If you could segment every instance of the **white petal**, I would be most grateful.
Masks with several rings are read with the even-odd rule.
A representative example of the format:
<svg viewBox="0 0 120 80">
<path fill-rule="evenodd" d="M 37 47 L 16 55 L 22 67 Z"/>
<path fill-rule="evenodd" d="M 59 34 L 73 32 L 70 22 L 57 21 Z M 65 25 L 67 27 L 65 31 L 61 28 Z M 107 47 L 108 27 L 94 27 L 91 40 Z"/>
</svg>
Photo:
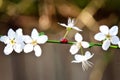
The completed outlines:
<svg viewBox="0 0 120 80">
<path fill-rule="evenodd" d="M 68 22 L 68 27 L 71 27 L 71 29 L 74 25 L 74 19 L 70 19 L 69 17 Z"/>
<path fill-rule="evenodd" d="M 101 41 L 105 39 L 106 37 L 103 33 L 99 32 L 101 33 L 97 33 L 94 37 L 95 40 Z"/>
<path fill-rule="evenodd" d="M 35 54 L 37 57 L 41 56 L 42 52 L 42 51 L 39 45 L 36 45 L 34 48 Z"/>
<path fill-rule="evenodd" d="M 118 26 L 113 26 L 110 30 L 110 32 L 109 30 L 110 35 L 117 35 L 118 33 Z"/>
<path fill-rule="evenodd" d="M 80 63 L 80 61 L 73 60 L 72 63 Z"/>
<path fill-rule="evenodd" d="M 19 53 L 22 52 L 22 48 L 21 44 L 15 44 L 13 48 L 14 48 L 15 52 Z"/>
<path fill-rule="evenodd" d="M 8 44 L 10 41 L 8 37 L 6 36 L 1 36 L 0 39 L 0 41 L 5 42 L 3 43 Z"/>
<path fill-rule="evenodd" d="M 66 24 L 60 23 L 59 24 L 64 27 L 68 27 Z"/>
<path fill-rule="evenodd" d="M 75 19 L 71 19 L 71 23 L 74 24 L 75 23 Z"/>
<path fill-rule="evenodd" d="M 70 53 L 73 55 L 77 53 L 78 52 L 80 48 L 78 46 L 74 45 L 72 45 L 70 49 Z"/>
<path fill-rule="evenodd" d="M 81 62 L 85 60 L 85 57 L 82 55 L 76 54 L 74 57 L 76 61 L 77 61 Z"/>
<path fill-rule="evenodd" d="M 87 60 L 93 57 L 94 54 L 91 54 L 88 50 L 87 52 L 86 50 L 85 55 L 86 60 Z"/>
<path fill-rule="evenodd" d="M 72 20 L 71 18 L 68 18 L 68 24 L 71 24 Z"/>
<path fill-rule="evenodd" d="M 81 42 L 83 39 L 81 34 L 77 33 L 75 35 L 75 39 L 77 42 Z"/>
<path fill-rule="evenodd" d="M 112 37 L 111 38 L 111 43 L 114 44 L 118 44 L 119 40 L 118 36 L 114 36 Z"/>
<path fill-rule="evenodd" d="M 88 48 L 90 46 L 88 42 L 84 41 L 82 41 L 81 44 L 83 48 Z"/>
<path fill-rule="evenodd" d="M 37 43 L 41 44 L 45 44 L 43 43 L 47 42 L 48 38 L 46 35 L 42 35 L 38 37 L 37 42 Z"/>
<path fill-rule="evenodd" d="M 6 55 L 10 55 L 8 54 L 12 53 L 13 49 L 12 45 L 9 44 L 8 43 L 4 49 L 5 56 Z"/>
<path fill-rule="evenodd" d="M 100 26 L 100 31 L 104 34 L 108 34 L 109 30 L 108 26 L 104 25 Z"/>
<path fill-rule="evenodd" d="M 25 43 L 23 42 L 21 43 L 19 44 L 21 44 L 21 48 L 24 49 Z"/>
<path fill-rule="evenodd" d="M 33 51 L 33 45 L 31 44 L 26 44 L 24 47 L 24 51 L 25 53 L 29 53 L 29 52 Z"/>
<path fill-rule="evenodd" d="M 20 43 L 24 41 L 24 37 L 21 35 L 16 35 L 15 39 L 16 43 Z"/>
<path fill-rule="evenodd" d="M 78 31 L 83 31 L 77 27 L 76 28 L 75 26 L 71 28 L 74 29 Z"/>
<path fill-rule="evenodd" d="M 22 30 L 21 28 L 20 28 L 16 30 L 17 35 L 21 35 L 22 36 L 23 35 Z"/>
<path fill-rule="evenodd" d="M 22 43 L 23 41 L 23 37 L 21 36 L 16 36 L 15 41 L 17 43 Z"/>
<path fill-rule="evenodd" d="M 16 34 L 13 30 L 14 29 L 9 29 L 8 32 L 8 37 L 11 39 L 15 38 Z"/>
<path fill-rule="evenodd" d="M 120 47 L 120 40 L 118 43 L 119 49 Z"/>
<path fill-rule="evenodd" d="M 26 42 L 24 43 L 31 43 L 32 41 L 31 37 L 27 35 L 26 35 L 22 37 L 24 38 L 22 39 Z"/>
<path fill-rule="evenodd" d="M 69 23 L 68 26 L 68 27 L 73 28 L 74 24 L 73 23 Z"/>
<path fill-rule="evenodd" d="M 38 31 L 35 29 L 33 29 L 31 35 L 31 36 L 33 40 L 37 40 L 37 39 L 39 35 Z"/>
<path fill-rule="evenodd" d="M 102 45 L 103 50 L 108 50 L 108 49 L 110 45 L 110 40 L 105 40 Z"/>
</svg>

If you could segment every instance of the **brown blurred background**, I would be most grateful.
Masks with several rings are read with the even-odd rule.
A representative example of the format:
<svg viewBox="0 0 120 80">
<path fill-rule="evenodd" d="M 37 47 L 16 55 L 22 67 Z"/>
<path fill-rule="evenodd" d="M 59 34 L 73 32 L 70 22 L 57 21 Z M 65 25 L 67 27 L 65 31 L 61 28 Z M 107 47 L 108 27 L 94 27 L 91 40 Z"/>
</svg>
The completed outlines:
<svg viewBox="0 0 120 80">
<path fill-rule="evenodd" d="M 68 16 L 69 17 L 76 18 L 76 24 L 79 28 L 83 29 L 83 32 L 79 32 L 83 35 L 85 41 L 94 42 L 96 42 L 93 37 L 98 31 L 100 25 L 104 24 L 110 27 L 114 25 L 116 25 L 120 26 L 120 0 L 0 0 L 0 34 L 2 35 L 6 35 L 9 28 L 11 28 L 15 30 L 18 28 L 22 28 L 25 35 L 26 34 L 30 34 L 33 28 L 37 28 L 38 32 L 43 31 L 48 35 L 49 39 L 51 39 L 60 40 L 63 36 L 65 32 L 65 28 L 61 27 L 58 23 L 58 22 L 63 23 L 67 23 Z M 0 80 L 120 80 L 120 75 L 119 77 L 120 71 L 120 56 L 119 49 L 109 49 L 108 51 L 104 51 L 99 47 L 93 47 L 89 49 L 91 52 L 95 54 L 93 58 L 91 60 L 94 64 L 94 66 L 86 71 L 84 72 L 82 69 L 81 64 L 72 64 L 71 61 L 75 58 L 70 54 L 69 49 L 71 45 L 47 43 L 43 45 L 40 45 L 43 51 L 43 52 L 42 56 L 37 58 L 34 54 L 34 52 L 28 53 L 29 54 L 21 53 L 19 54 L 14 52 L 8 56 L 4 55 L 3 51 L 5 46 L 4 44 L 0 42 Z M 77 31 L 72 30 L 67 37 L 70 41 L 74 41 L 74 35 Z"/>
</svg>

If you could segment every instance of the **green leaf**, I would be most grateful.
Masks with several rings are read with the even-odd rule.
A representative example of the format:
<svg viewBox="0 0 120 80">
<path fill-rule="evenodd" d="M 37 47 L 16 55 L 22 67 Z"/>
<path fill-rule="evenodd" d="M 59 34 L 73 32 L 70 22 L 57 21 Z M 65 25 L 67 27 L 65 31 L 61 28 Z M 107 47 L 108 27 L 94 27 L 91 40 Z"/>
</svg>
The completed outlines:
<svg viewBox="0 0 120 80">
<path fill-rule="evenodd" d="M 44 32 L 40 32 L 39 35 L 39 36 L 44 35 L 46 34 Z"/>
</svg>

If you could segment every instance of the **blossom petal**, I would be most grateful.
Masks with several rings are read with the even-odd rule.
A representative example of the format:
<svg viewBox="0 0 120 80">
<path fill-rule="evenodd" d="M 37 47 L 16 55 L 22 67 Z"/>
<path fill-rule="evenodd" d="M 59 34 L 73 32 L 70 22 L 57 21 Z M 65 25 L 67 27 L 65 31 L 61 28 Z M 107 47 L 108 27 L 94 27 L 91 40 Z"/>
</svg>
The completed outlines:
<svg viewBox="0 0 120 80">
<path fill-rule="evenodd" d="M 118 26 L 113 26 L 110 30 L 110 32 L 109 30 L 110 35 L 117 35 L 118 33 Z"/>
<path fill-rule="evenodd" d="M 0 39 L 0 41 L 4 42 L 5 44 L 9 43 L 10 40 L 9 39 L 7 36 L 1 36 Z"/>
<path fill-rule="evenodd" d="M 49 38 L 45 35 L 42 35 L 38 37 L 37 42 L 37 43 L 42 44 L 44 44 L 48 39 Z"/>
<path fill-rule="evenodd" d="M 119 49 L 120 47 L 120 40 L 118 43 Z"/>
<path fill-rule="evenodd" d="M 33 45 L 31 44 L 26 44 L 24 47 L 24 51 L 25 53 L 29 53 L 29 52 L 33 51 Z"/>
<path fill-rule="evenodd" d="M 20 28 L 16 30 L 16 34 L 22 36 L 23 35 L 22 30 L 21 28 Z"/>
<path fill-rule="evenodd" d="M 13 49 L 12 45 L 9 44 L 8 43 L 4 49 L 5 56 L 6 55 L 10 55 L 8 54 L 12 53 Z"/>
<path fill-rule="evenodd" d="M 42 52 L 42 51 L 39 45 L 36 45 L 34 48 L 35 54 L 37 57 L 41 56 Z"/>
<path fill-rule="evenodd" d="M 84 60 L 84 56 L 82 55 L 77 54 L 73 57 L 75 57 L 75 60 L 80 61 L 80 62 Z"/>
<path fill-rule="evenodd" d="M 68 19 L 68 27 L 71 27 L 71 29 L 74 25 L 74 21 L 76 20 L 69 18 Z"/>
<path fill-rule="evenodd" d="M 70 49 L 70 53 L 73 55 L 77 53 L 78 52 L 80 48 L 78 46 L 74 45 L 72 45 Z"/>
<path fill-rule="evenodd" d="M 71 18 L 68 18 L 68 24 L 71 24 L 72 20 Z"/>
<path fill-rule="evenodd" d="M 11 39 L 15 38 L 16 34 L 13 30 L 14 29 L 9 29 L 8 32 L 8 37 Z"/>
<path fill-rule="evenodd" d="M 77 42 L 81 42 L 83 39 L 81 34 L 77 33 L 75 35 L 75 39 Z"/>
<path fill-rule="evenodd" d="M 87 60 L 93 57 L 94 54 L 90 55 L 92 54 L 88 51 L 87 52 L 86 50 L 85 55 L 86 60 Z"/>
<path fill-rule="evenodd" d="M 60 23 L 59 22 L 60 25 L 67 28 L 68 26 L 66 24 Z"/>
<path fill-rule="evenodd" d="M 104 41 L 102 45 L 103 50 L 108 50 L 108 49 L 110 45 L 110 39 L 109 41 L 108 39 Z"/>
<path fill-rule="evenodd" d="M 109 30 L 108 26 L 104 25 L 100 26 L 100 31 L 104 34 L 108 34 Z"/>
<path fill-rule="evenodd" d="M 72 63 L 80 63 L 80 61 L 73 60 Z"/>
<path fill-rule="evenodd" d="M 77 27 L 76 28 L 75 26 L 71 28 L 74 29 L 78 31 L 83 31 Z"/>
<path fill-rule="evenodd" d="M 103 33 L 99 32 L 101 33 L 97 33 L 94 37 L 95 40 L 101 41 L 105 39 L 106 37 Z"/>
<path fill-rule="evenodd" d="M 75 19 L 73 19 L 75 18 L 71 19 L 71 23 L 74 24 L 75 23 Z"/>
<path fill-rule="evenodd" d="M 84 41 L 82 41 L 81 44 L 83 48 L 88 48 L 90 46 L 88 42 Z"/>
<path fill-rule="evenodd" d="M 111 43 L 114 44 L 118 44 L 119 40 L 118 36 L 112 36 L 111 39 Z"/>
<path fill-rule="evenodd" d="M 24 39 L 25 43 L 31 43 L 32 41 L 31 37 L 29 35 L 25 35 L 24 37 L 23 35 L 23 41 Z"/>
<path fill-rule="evenodd" d="M 22 48 L 23 49 L 21 45 L 22 44 L 15 44 L 13 48 L 14 48 L 15 52 L 19 53 L 22 52 Z"/>
<path fill-rule="evenodd" d="M 31 36 L 33 40 L 37 40 L 37 39 L 39 35 L 38 31 L 34 28 L 32 31 Z"/>
</svg>

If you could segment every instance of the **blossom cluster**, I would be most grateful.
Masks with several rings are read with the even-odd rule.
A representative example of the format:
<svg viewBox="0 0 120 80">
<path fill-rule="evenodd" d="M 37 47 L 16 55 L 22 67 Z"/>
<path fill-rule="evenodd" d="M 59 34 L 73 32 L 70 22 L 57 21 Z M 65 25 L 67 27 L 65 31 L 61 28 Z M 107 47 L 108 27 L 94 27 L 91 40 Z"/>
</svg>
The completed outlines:
<svg viewBox="0 0 120 80">
<path fill-rule="evenodd" d="M 70 48 L 70 50 L 69 50 L 72 55 L 74 55 L 75 60 L 72 61 L 72 63 L 82 63 L 82 67 L 84 71 L 88 69 L 88 67 L 92 67 L 93 63 L 89 61 L 88 60 L 92 58 L 94 55 L 95 54 L 92 54 L 88 51 L 87 50 L 84 54 L 83 49 L 84 48 L 89 48 L 91 46 L 89 42 L 85 41 L 83 41 L 83 38 L 81 34 L 77 32 L 75 35 L 75 39 L 76 41 Z M 94 39 L 98 41 L 102 41 L 102 49 L 106 51 L 107 50 L 108 50 L 111 45 L 111 44 L 116 45 L 118 45 L 119 49 L 120 47 L 120 41 L 118 35 L 117 37 L 118 31 L 118 26 L 113 26 L 113 27 L 109 29 L 108 26 L 104 25 L 100 26 L 100 32 L 96 34 L 95 33 Z M 66 27 L 66 30 L 69 31 L 72 29 L 79 31 L 83 31 L 81 30 L 76 27 L 74 22 L 75 22 L 73 18 L 72 21 L 69 17 L 68 21 L 68 24 L 67 25 L 62 23 L 59 25 Z M 80 53 L 82 54 L 77 54 L 80 49 Z"/>
<path fill-rule="evenodd" d="M 75 60 L 71 61 L 73 63 L 82 63 L 82 67 L 84 71 L 88 69 L 88 67 L 92 67 L 93 63 L 89 61 L 88 60 L 92 58 L 95 55 L 89 51 L 84 51 L 83 49 L 91 47 L 91 44 L 89 42 L 85 41 L 84 41 L 82 36 L 79 32 L 81 31 L 83 31 L 76 26 L 75 25 L 75 19 L 68 18 L 68 22 L 67 25 L 63 23 L 57 23 L 60 25 L 66 28 L 66 32 L 63 38 L 62 39 L 57 41 L 53 40 L 49 40 L 47 35 L 43 34 L 41 34 L 34 28 L 31 33 L 31 36 L 27 35 L 23 35 L 23 32 L 21 28 L 20 28 L 15 31 L 14 30 L 10 28 L 8 31 L 7 35 L 2 36 L 0 37 L 0 41 L 6 44 L 4 51 L 5 55 L 9 55 L 10 54 L 14 51 L 17 53 L 21 53 L 23 50 L 26 54 L 27 53 L 34 51 L 36 56 L 38 57 L 41 56 L 42 52 L 42 50 L 40 46 L 40 44 L 44 44 L 48 42 L 54 43 L 58 43 L 65 44 L 63 43 L 69 44 L 69 43 L 72 44 L 69 51 L 74 57 Z M 118 31 L 118 26 L 114 26 L 109 29 L 110 28 L 105 25 L 103 25 L 99 27 L 100 32 L 96 34 L 95 33 L 94 39 L 102 42 L 101 45 L 103 50 L 107 51 L 111 45 L 116 45 L 118 49 L 119 47 L 120 49 L 120 40 L 118 36 L 117 37 Z M 71 42 L 71 43 L 66 39 L 66 37 L 71 30 L 76 30 L 77 32 L 75 35 L 75 42 Z M 92 46 L 94 46 L 93 44 Z"/>
<path fill-rule="evenodd" d="M 4 49 L 5 56 L 6 55 L 8 55 L 12 53 L 13 51 L 13 50 L 17 53 L 19 53 L 23 51 L 23 49 L 25 53 L 28 53 L 34 50 L 35 51 L 35 55 L 38 57 L 41 56 L 42 51 L 40 46 L 37 44 L 42 44 L 46 43 L 46 42 L 48 39 L 47 35 L 39 35 L 38 31 L 35 29 L 32 30 L 31 35 L 32 36 L 27 35 L 23 35 L 22 30 L 21 28 L 20 28 L 16 30 L 16 33 L 13 29 L 9 29 L 8 32 L 8 34 L 4 36 L 1 36 L 0 41 L 5 43 L 6 45 Z"/>
</svg>

